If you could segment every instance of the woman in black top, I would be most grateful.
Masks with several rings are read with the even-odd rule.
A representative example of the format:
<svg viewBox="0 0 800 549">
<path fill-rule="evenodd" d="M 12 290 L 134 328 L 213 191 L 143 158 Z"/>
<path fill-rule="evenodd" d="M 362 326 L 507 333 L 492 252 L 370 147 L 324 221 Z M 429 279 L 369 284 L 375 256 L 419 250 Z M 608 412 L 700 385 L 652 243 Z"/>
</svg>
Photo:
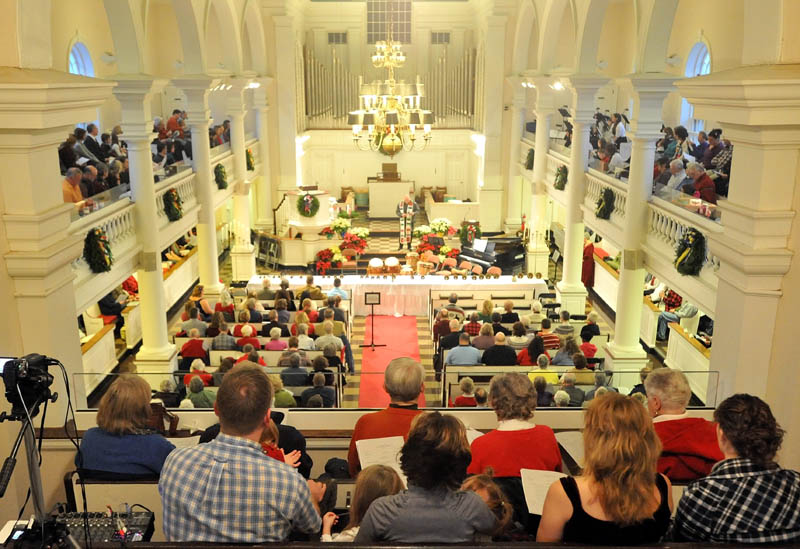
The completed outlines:
<svg viewBox="0 0 800 549">
<path fill-rule="evenodd" d="M 661 444 L 645 408 L 632 398 L 616 393 L 610 393 L 593 399 L 586 412 L 584 435 L 585 467 L 582 476 L 563 478 L 552 484 L 547 494 L 536 541 L 543 542 L 562 541 L 570 543 L 588 543 L 596 545 L 634 545 L 659 542 L 668 529 L 672 507 L 671 486 L 668 478 L 656 472 L 656 464 L 661 451 Z"/>
</svg>

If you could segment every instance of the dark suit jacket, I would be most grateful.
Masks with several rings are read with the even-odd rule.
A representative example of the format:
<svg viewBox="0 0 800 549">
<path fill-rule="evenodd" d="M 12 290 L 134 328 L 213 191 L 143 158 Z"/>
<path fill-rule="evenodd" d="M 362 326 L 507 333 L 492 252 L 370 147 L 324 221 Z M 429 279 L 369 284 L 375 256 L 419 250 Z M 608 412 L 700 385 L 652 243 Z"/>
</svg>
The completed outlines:
<svg viewBox="0 0 800 549">
<path fill-rule="evenodd" d="M 291 334 L 287 325 L 277 322 L 262 323 L 261 336 L 265 337 L 269 337 L 271 335 L 269 333 L 272 328 L 277 327 L 281 329 L 281 337 L 290 337 Z"/>
<path fill-rule="evenodd" d="M 500 323 L 496 324 L 493 323 L 492 325 L 494 332 L 495 335 L 500 332 L 507 336 L 511 334 L 511 333 L 507 328 L 503 327 Z"/>
<path fill-rule="evenodd" d="M 514 323 L 520 321 L 518 313 L 514 312 L 509 313 L 507 312 L 502 314 L 501 319 L 501 323 Z"/>
<path fill-rule="evenodd" d="M 105 162 L 105 159 L 99 144 L 97 142 L 93 137 L 87 134 L 87 135 L 83 142 L 87 149 L 96 157 L 102 162 Z"/>
<path fill-rule="evenodd" d="M 335 307 L 332 309 L 334 312 L 334 320 L 337 321 L 345 322 L 345 315 L 343 310 Z M 324 313 L 327 308 L 328 307 L 318 310 L 319 315 L 318 319 L 324 319 Z M 320 322 L 324 322 L 324 320 L 320 320 Z"/>
<path fill-rule="evenodd" d="M 302 407 L 308 407 L 308 400 L 315 395 L 321 395 L 323 402 L 323 407 L 328 408 L 332 408 L 335 403 L 335 394 L 333 388 L 325 386 L 321 387 L 314 387 L 304 390 L 301 395 Z"/>
<path fill-rule="evenodd" d="M 263 321 L 262 313 L 261 312 L 254 309 L 249 309 L 250 318 L 250 322 L 258 323 Z"/>
<path fill-rule="evenodd" d="M 460 332 L 452 332 L 446 335 L 445 335 L 440 338 L 439 343 L 441 349 L 451 349 L 458 346 L 459 342 Z"/>
<path fill-rule="evenodd" d="M 517 355 L 513 348 L 508 345 L 494 345 L 483 352 L 482 362 L 487 365 L 499 365 L 503 366 L 508 365 L 515 365 L 517 361 Z"/>
</svg>

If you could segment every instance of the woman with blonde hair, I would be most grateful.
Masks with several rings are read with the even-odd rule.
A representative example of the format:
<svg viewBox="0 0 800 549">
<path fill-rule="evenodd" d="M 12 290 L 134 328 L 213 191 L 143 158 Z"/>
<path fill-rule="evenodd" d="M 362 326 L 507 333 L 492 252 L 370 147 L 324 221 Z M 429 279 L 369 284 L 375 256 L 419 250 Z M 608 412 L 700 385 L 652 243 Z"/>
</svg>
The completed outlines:
<svg viewBox="0 0 800 549">
<path fill-rule="evenodd" d="M 210 306 L 208 302 L 204 297 L 204 285 L 198 284 L 193 290 L 189 300 L 202 314 L 206 318 L 210 317 L 214 311 Z"/>
<path fill-rule="evenodd" d="M 175 447 L 161 435 L 147 428 L 150 415 L 151 387 L 143 378 L 133 374 L 124 374 L 118 376 L 100 400 L 96 419 L 97 427 L 90 428 L 83 436 L 80 447 L 81 451 L 76 457 L 75 464 L 82 469 L 130 475 L 152 476 L 160 473 L 165 459 Z"/>
<path fill-rule="evenodd" d="M 317 323 L 319 318 L 319 314 L 312 300 L 308 298 L 303 299 L 301 308 L 303 312 L 307 315 L 311 323 Z"/>
<path fill-rule="evenodd" d="M 547 493 L 537 537 L 537 542 L 597 543 L 599 539 L 606 545 L 632 545 L 657 543 L 667 531 L 673 506 L 670 481 L 664 476 L 656 472 L 657 461 L 661 452 L 661 444 L 646 410 L 638 401 L 616 393 L 609 393 L 593 400 L 586 410 L 584 436 L 585 467 L 581 476 L 563 478 L 553 483 Z"/>
<path fill-rule="evenodd" d="M 307 332 L 306 332 L 309 337 L 314 336 L 315 332 L 314 325 L 310 321 L 308 316 L 305 312 L 301 310 L 295 314 L 294 321 L 290 328 L 291 333 L 293 336 L 297 336 L 298 332 L 297 328 L 299 324 L 305 324 L 307 327 Z"/>
<path fill-rule="evenodd" d="M 249 310 L 244 309 L 238 313 L 238 324 L 234 325 L 233 336 L 238 338 L 243 337 L 242 331 L 243 325 L 249 325 L 252 329 L 252 333 L 256 333 L 258 332 L 255 326 L 249 323 L 251 318 Z"/>
<path fill-rule="evenodd" d="M 483 301 L 481 310 L 479 314 L 479 318 L 482 322 L 487 323 L 491 323 L 491 316 L 494 311 L 493 301 L 489 300 Z"/>
</svg>

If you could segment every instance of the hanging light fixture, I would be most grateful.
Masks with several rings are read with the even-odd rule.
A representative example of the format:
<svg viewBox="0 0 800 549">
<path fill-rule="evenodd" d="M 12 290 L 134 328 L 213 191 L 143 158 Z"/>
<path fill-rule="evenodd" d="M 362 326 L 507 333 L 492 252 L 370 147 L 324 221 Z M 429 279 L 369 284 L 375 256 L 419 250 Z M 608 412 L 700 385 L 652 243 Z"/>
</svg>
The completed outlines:
<svg viewBox="0 0 800 549">
<path fill-rule="evenodd" d="M 434 122 L 433 112 L 421 109 L 421 99 L 424 95 L 424 87 L 418 75 L 415 83 L 397 82 L 394 77 L 395 69 L 402 67 L 406 59 L 401 43 L 392 40 L 392 19 L 388 23 L 387 40 L 375 42 L 376 49 L 371 58 L 374 67 L 388 70 L 388 79 L 365 84 L 359 77 L 359 99 L 360 109 L 349 113 L 348 124 L 352 128 L 354 145 L 360 150 L 381 152 L 392 157 L 402 150 L 408 151 L 425 149 L 431 138 L 431 128 Z"/>
</svg>

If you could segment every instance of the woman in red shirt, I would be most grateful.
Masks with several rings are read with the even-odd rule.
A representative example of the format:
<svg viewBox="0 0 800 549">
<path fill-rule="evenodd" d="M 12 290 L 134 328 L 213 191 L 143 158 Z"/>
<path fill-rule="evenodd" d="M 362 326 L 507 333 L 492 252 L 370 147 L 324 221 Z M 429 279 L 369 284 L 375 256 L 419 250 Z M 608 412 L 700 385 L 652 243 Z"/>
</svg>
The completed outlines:
<svg viewBox="0 0 800 549">
<path fill-rule="evenodd" d="M 318 311 L 313 309 L 312 301 L 308 297 L 302 301 L 302 310 L 308 317 L 310 324 L 318 323 L 319 315 Z"/>
<path fill-rule="evenodd" d="M 291 326 L 290 331 L 293 336 L 297 336 L 297 326 L 300 324 L 307 324 L 307 336 L 313 336 L 315 332 L 314 325 L 310 323 L 309 319 L 305 312 L 300 311 L 295 314 L 294 322 Z"/>
<path fill-rule="evenodd" d="M 687 169 L 687 174 L 694 179 L 693 187 L 695 195 L 705 201 L 713 204 L 717 204 L 716 189 L 715 184 L 706 173 L 702 165 L 698 163 L 690 163 Z"/>
<path fill-rule="evenodd" d="M 537 395 L 533 385 L 526 375 L 518 373 L 507 373 L 495 376 L 491 382 L 489 394 L 489 403 L 494 410 L 499 422 L 498 428 L 474 440 L 471 446 L 472 460 L 467 470 L 468 474 L 481 474 L 488 468 L 492 468 L 495 477 L 521 477 L 520 469 L 532 469 L 550 471 L 561 471 L 561 457 L 553 431 L 550 427 L 534 424 L 533 416 L 537 400 Z"/>
<path fill-rule="evenodd" d="M 519 365 L 532 366 L 537 364 L 538 355 L 545 354 L 549 360 L 550 356 L 545 349 L 543 340 L 540 336 L 536 335 L 530 341 L 527 347 L 519 352 L 517 358 L 517 362 Z"/>
</svg>

